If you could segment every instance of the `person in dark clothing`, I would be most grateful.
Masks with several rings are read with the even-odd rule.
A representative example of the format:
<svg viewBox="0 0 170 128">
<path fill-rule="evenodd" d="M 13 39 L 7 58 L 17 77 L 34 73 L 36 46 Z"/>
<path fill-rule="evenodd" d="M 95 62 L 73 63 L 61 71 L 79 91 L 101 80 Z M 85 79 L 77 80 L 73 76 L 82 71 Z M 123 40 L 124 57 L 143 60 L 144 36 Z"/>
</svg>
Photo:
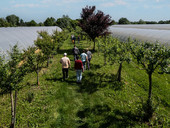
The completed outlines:
<svg viewBox="0 0 170 128">
<path fill-rule="evenodd" d="M 77 79 L 77 83 L 81 83 L 82 77 L 82 72 L 84 72 L 83 68 L 83 64 L 81 60 L 79 60 L 79 56 L 76 57 L 75 65 L 76 75 Z"/>
<path fill-rule="evenodd" d="M 87 66 L 88 64 L 88 71 L 90 68 L 90 62 L 92 58 L 92 55 L 91 50 L 90 52 L 88 48 L 85 50 L 88 52 L 86 52 L 88 59 Z"/>
<path fill-rule="evenodd" d="M 80 40 L 80 36 L 78 35 L 77 40 L 79 45 Z"/>
<path fill-rule="evenodd" d="M 74 61 L 75 61 L 79 53 L 79 49 L 74 45 L 74 49 L 73 47 L 72 52 L 74 56 Z"/>
</svg>

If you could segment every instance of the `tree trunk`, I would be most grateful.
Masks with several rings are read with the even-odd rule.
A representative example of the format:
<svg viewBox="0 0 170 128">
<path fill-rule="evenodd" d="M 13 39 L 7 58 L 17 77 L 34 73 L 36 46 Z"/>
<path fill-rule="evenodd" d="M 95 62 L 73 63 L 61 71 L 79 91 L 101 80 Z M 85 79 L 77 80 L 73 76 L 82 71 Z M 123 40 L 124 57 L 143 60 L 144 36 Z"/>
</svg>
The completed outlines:
<svg viewBox="0 0 170 128">
<path fill-rule="evenodd" d="M 122 63 L 120 63 L 119 68 L 117 74 L 117 81 L 121 82 L 121 73 L 122 67 Z"/>
<path fill-rule="evenodd" d="M 17 89 L 15 92 L 15 97 L 14 110 L 14 128 L 15 126 L 16 118 L 16 114 L 17 102 L 17 91 L 18 93 Z"/>
<path fill-rule="evenodd" d="M 151 97 L 152 87 L 152 74 L 149 74 L 149 87 L 148 100 L 151 101 Z"/>
<path fill-rule="evenodd" d="M 149 90 L 147 103 L 146 116 L 147 117 L 145 117 L 148 122 L 151 117 L 152 117 L 153 113 L 152 104 L 151 98 L 152 86 L 152 73 L 150 73 L 149 75 L 148 73 L 149 79 Z"/>
<path fill-rule="evenodd" d="M 108 64 L 107 63 L 106 60 L 107 56 L 105 51 L 104 54 L 104 65 Z"/>
<path fill-rule="evenodd" d="M 47 68 L 49 66 L 50 58 L 51 57 L 48 57 L 47 62 Z"/>
<path fill-rule="evenodd" d="M 14 128 L 15 117 L 14 112 L 14 105 L 13 92 L 11 90 L 10 94 L 11 100 L 11 123 L 10 128 Z"/>
<path fill-rule="evenodd" d="M 95 39 L 93 40 L 94 44 L 93 51 L 95 51 Z"/>
<path fill-rule="evenodd" d="M 39 65 L 37 63 L 37 84 L 39 87 Z"/>
</svg>

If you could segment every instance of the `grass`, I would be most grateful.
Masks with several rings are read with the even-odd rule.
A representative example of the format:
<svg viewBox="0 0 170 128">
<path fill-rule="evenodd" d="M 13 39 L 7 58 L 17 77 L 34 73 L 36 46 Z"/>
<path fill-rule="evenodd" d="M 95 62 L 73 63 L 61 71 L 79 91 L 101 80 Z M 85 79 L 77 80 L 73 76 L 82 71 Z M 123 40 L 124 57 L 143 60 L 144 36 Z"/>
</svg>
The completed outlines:
<svg viewBox="0 0 170 128">
<path fill-rule="evenodd" d="M 170 75 L 165 74 L 161 75 L 156 73 L 153 74 L 153 103 L 157 108 L 152 119 L 148 122 L 143 122 L 142 117 L 143 112 L 141 107 L 145 104 L 148 94 L 148 77 L 145 71 L 137 69 L 136 63 L 129 63 L 131 64 L 124 63 L 122 71 L 122 83 L 115 82 L 115 76 L 118 69 L 118 64 L 110 65 L 111 64 L 104 65 L 103 55 L 96 52 L 93 53 L 93 57 L 91 63 L 91 69 L 84 72 L 82 84 L 76 84 L 76 76 L 74 68 L 73 56 L 71 52 L 73 45 L 68 39 L 63 45 L 57 55 L 52 60 L 48 69 L 44 69 L 40 74 L 40 87 L 36 86 L 36 73 L 28 73 L 21 84 L 25 87 L 19 91 L 18 97 L 18 101 L 16 127 L 19 128 L 25 127 L 26 128 L 38 128 L 36 127 L 45 128 L 100 128 L 139 127 L 169 127 L 170 115 L 170 94 Z M 10 121 L 10 95 L 6 94 L 0 97 L 0 128 L 4 128 L 9 127 Z M 72 67 L 69 71 L 69 77 L 66 81 L 62 82 L 62 76 L 61 65 L 59 62 L 64 52 L 67 52 L 69 58 L 70 58 Z M 92 48 L 92 44 L 86 41 L 82 42 L 77 45 L 81 52 L 83 48 Z"/>
</svg>

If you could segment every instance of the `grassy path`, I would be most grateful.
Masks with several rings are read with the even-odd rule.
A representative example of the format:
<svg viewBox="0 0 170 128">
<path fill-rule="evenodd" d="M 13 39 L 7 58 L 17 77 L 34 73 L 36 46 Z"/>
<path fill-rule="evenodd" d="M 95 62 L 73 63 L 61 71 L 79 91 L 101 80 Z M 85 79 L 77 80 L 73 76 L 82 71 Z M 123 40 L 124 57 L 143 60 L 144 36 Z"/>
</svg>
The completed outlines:
<svg viewBox="0 0 170 128">
<path fill-rule="evenodd" d="M 74 68 L 73 56 L 71 52 L 73 45 L 67 40 L 58 53 L 52 60 L 52 62 L 48 69 L 41 70 L 40 87 L 35 86 L 36 80 L 36 73 L 27 74 L 23 83 L 22 84 L 27 86 L 21 90 L 18 95 L 17 122 L 16 124 L 18 128 L 26 127 L 33 128 L 39 127 L 42 128 L 95 128 L 138 127 L 149 127 L 148 124 L 141 121 L 142 111 L 141 112 L 142 101 L 146 101 L 147 97 L 148 83 L 146 72 L 136 69 L 136 64 L 127 64 L 123 65 L 122 76 L 123 80 L 122 84 L 118 83 L 114 80 L 118 67 L 116 64 L 112 65 L 104 65 L 102 54 L 93 53 L 94 57 L 92 58 L 90 71 L 86 70 L 83 74 L 83 79 L 82 84 L 76 84 L 76 75 Z M 170 98 L 169 91 L 170 93 L 170 75 L 162 75 L 154 74 L 154 81 L 153 79 L 154 86 L 153 90 L 154 102 L 155 104 L 160 103 L 155 116 L 150 122 L 155 126 L 161 127 L 163 125 L 168 126 L 170 114 L 169 110 Z M 8 127 L 10 123 L 10 104 L 9 95 L 0 97 L 0 127 Z M 72 67 L 69 71 L 69 79 L 63 82 L 62 77 L 61 64 L 58 62 L 66 51 L 71 61 Z M 86 42 L 77 45 L 81 52 L 83 48 L 91 48 L 91 44 Z"/>
</svg>

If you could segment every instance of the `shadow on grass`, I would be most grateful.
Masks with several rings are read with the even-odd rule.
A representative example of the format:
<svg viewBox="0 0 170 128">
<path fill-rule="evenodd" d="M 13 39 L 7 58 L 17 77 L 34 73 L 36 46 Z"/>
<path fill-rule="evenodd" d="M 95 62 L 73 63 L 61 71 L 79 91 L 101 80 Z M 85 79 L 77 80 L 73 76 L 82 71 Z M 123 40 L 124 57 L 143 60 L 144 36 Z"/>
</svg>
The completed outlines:
<svg viewBox="0 0 170 128">
<path fill-rule="evenodd" d="M 100 88 L 104 88 L 104 87 L 108 86 L 112 89 L 117 90 L 121 90 L 123 87 L 123 83 L 116 81 L 116 75 L 112 74 L 101 73 L 97 73 L 92 71 L 88 71 L 87 73 L 85 70 L 85 73 L 83 75 L 82 85 L 81 83 L 79 86 L 78 92 L 86 92 L 90 94 L 94 93 L 95 92 Z"/>
<path fill-rule="evenodd" d="M 94 73 L 90 71 L 91 72 L 86 72 L 86 70 L 84 74 L 83 72 L 82 84 L 79 84 L 79 87 L 78 92 L 82 92 L 80 93 L 85 92 L 86 92 L 90 94 L 91 94 L 97 91 L 98 89 L 97 88 L 98 84 L 96 79 L 97 78 L 95 73 L 94 75 Z"/>
<path fill-rule="evenodd" d="M 50 76 L 46 77 L 47 82 L 48 81 L 57 82 L 55 81 L 65 82 L 69 84 L 70 85 L 78 85 L 76 83 L 75 76 L 71 76 L 70 78 L 70 75 L 68 79 L 67 77 L 64 81 L 62 75 L 59 76 L 54 73 L 55 74 L 53 74 Z"/>
<path fill-rule="evenodd" d="M 101 68 L 102 66 L 98 64 L 96 64 L 90 63 L 90 66 L 91 70 L 95 70 Z"/>
<path fill-rule="evenodd" d="M 136 124 L 135 123 L 139 121 L 138 118 L 139 117 L 135 115 L 130 112 L 123 112 L 117 109 L 116 109 L 112 111 L 110 107 L 107 105 L 97 105 L 92 108 L 87 108 L 81 111 L 78 111 L 77 114 L 77 116 L 81 119 L 77 122 L 79 126 L 79 128 L 87 128 L 95 126 L 98 126 L 100 128 L 114 127 L 119 128 L 119 127 L 124 128 L 128 127 L 132 127 Z"/>
</svg>

